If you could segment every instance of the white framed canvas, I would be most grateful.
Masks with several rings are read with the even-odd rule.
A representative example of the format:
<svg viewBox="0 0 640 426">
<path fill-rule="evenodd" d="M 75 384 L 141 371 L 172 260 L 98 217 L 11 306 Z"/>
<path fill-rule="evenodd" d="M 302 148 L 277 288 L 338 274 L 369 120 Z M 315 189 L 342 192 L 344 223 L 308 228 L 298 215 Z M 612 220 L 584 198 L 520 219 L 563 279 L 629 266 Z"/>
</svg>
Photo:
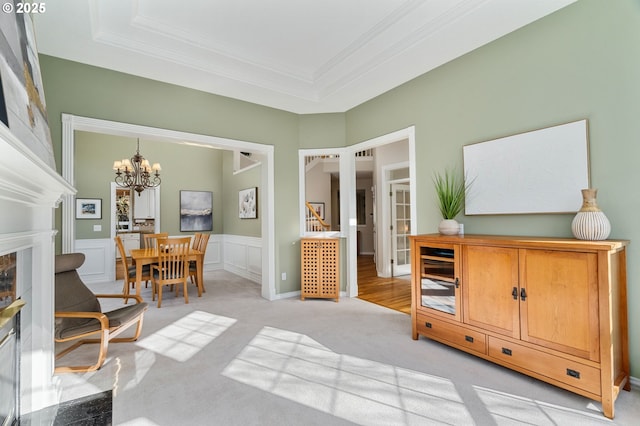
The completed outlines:
<svg viewBox="0 0 640 426">
<path fill-rule="evenodd" d="M 257 207 L 258 209 L 257 200 L 257 187 L 253 187 L 239 191 L 239 219 L 257 219 Z"/>
<path fill-rule="evenodd" d="M 579 210 L 582 203 L 581 190 L 590 187 L 589 171 L 588 132 L 587 119 L 577 121 L 464 146 L 463 151 L 465 178 L 471 183 L 465 197 L 465 215 L 563 213 L 574 213 Z"/>
</svg>

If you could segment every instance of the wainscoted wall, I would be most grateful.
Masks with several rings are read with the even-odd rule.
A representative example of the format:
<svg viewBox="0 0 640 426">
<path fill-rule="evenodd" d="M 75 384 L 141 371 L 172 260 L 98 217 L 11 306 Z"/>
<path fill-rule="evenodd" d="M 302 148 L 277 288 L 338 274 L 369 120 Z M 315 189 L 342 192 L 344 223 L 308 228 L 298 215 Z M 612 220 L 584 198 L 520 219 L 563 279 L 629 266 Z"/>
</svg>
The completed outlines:
<svg viewBox="0 0 640 426">
<path fill-rule="evenodd" d="M 75 245 L 75 251 L 85 253 L 85 263 L 77 270 L 86 283 L 111 281 L 115 280 L 115 242 L 107 238 L 105 239 L 92 239 L 76 240 Z"/>
<path fill-rule="evenodd" d="M 208 242 L 204 263 L 204 272 L 223 269 L 248 279 L 259 284 L 261 283 L 262 269 L 262 242 L 261 238 L 219 234 L 212 234 Z M 83 239 L 75 241 L 75 251 L 85 253 L 85 262 L 79 270 L 82 279 L 87 283 L 111 281 L 115 281 L 115 243 L 110 239 Z"/>
<path fill-rule="evenodd" d="M 229 235 L 225 235 L 223 248 L 224 266 L 225 270 L 260 284 L 262 275 L 262 238 Z"/>
</svg>

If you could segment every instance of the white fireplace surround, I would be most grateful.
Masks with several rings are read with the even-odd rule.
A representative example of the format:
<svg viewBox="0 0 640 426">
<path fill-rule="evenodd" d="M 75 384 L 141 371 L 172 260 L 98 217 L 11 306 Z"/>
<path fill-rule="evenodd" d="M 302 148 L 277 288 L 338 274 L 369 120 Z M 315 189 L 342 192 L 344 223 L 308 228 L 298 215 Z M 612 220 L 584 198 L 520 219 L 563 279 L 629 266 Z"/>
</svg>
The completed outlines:
<svg viewBox="0 0 640 426">
<path fill-rule="evenodd" d="M 21 415 L 58 403 L 59 392 L 56 380 L 53 375 L 54 365 L 53 319 L 54 305 L 54 265 L 55 245 L 54 212 L 62 197 L 74 194 L 76 190 L 44 161 L 33 153 L 4 126 L 0 125 L 0 223 L 0 255 L 17 252 L 17 297 L 27 302 L 21 312 L 20 389 L 20 411 Z"/>
</svg>

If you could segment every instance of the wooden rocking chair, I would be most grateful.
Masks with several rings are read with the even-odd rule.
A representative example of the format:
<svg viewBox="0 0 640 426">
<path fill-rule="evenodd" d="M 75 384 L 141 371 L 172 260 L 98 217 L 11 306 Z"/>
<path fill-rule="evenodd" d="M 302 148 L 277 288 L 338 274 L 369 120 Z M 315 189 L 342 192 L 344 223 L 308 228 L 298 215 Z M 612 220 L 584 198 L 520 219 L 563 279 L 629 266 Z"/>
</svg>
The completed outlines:
<svg viewBox="0 0 640 426">
<path fill-rule="evenodd" d="M 89 343 L 99 343 L 99 349 L 98 360 L 94 364 L 78 366 L 63 366 L 55 368 L 55 373 L 78 372 L 86 372 L 98 370 L 102 365 L 106 357 L 109 342 L 132 342 L 138 339 L 141 332 L 144 313 L 147 309 L 147 305 L 138 295 L 112 294 L 94 294 L 83 282 L 76 270 L 84 263 L 85 257 L 83 253 L 57 255 L 55 265 L 55 329 L 54 340 L 59 343 L 77 340 L 74 344 L 56 354 L 56 360 L 60 358 L 82 345 Z M 137 303 L 103 313 L 98 298 L 130 298 L 135 299 Z M 133 325 L 137 325 L 133 337 L 117 338 L 121 333 Z M 99 333 L 99 338 L 86 339 L 88 337 Z"/>
</svg>

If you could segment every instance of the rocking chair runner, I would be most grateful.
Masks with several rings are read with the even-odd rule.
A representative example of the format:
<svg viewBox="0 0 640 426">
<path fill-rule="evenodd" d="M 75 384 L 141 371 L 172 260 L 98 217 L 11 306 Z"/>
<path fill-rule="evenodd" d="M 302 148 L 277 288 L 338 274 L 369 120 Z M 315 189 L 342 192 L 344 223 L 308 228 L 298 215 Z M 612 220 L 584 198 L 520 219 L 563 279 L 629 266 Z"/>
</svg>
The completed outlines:
<svg viewBox="0 0 640 426">
<path fill-rule="evenodd" d="M 79 340 L 56 355 L 56 360 L 60 358 L 82 345 L 88 343 L 100 343 L 100 348 L 97 362 L 91 365 L 75 366 L 63 366 L 55 368 L 55 373 L 78 372 L 86 372 L 98 370 L 102 365 L 106 357 L 109 342 L 132 342 L 138 339 L 141 332 L 144 313 L 147 309 L 147 305 L 138 295 L 110 294 L 94 294 L 82 281 L 76 270 L 84 263 L 85 257 L 82 253 L 56 255 L 55 272 L 55 341 L 59 343 Z M 98 298 L 130 298 L 135 299 L 137 303 L 103 313 Z M 121 333 L 133 325 L 137 325 L 133 337 L 117 338 Z M 99 333 L 99 338 L 89 339 L 85 338 Z"/>
</svg>

